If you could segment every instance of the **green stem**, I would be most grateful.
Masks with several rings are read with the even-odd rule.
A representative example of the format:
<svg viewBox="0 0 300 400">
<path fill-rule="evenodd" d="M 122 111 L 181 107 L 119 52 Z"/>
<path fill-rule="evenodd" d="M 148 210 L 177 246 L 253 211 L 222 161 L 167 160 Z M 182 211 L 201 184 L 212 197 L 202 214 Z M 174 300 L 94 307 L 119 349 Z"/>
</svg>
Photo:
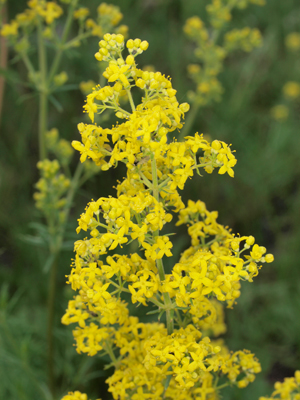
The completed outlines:
<svg viewBox="0 0 300 400">
<path fill-rule="evenodd" d="M 23 53 L 25 52 L 21 53 L 21 56 L 24 63 L 30 75 L 31 74 L 34 78 L 34 76 L 36 73 L 36 72 L 29 58 L 28 57 L 27 53 Z"/>
<path fill-rule="evenodd" d="M 54 261 L 51 266 L 50 275 L 48 297 L 48 313 L 47 336 L 47 342 L 48 346 L 47 351 L 47 360 L 48 372 L 49 388 L 54 398 L 55 394 L 55 389 L 54 366 L 54 341 L 53 335 L 54 315 L 54 311 L 56 287 L 56 278 L 58 258 L 58 253 L 57 253 Z"/>
<path fill-rule="evenodd" d="M 151 183 L 142 172 L 139 172 L 140 177 L 141 177 L 143 182 L 147 187 L 151 189 L 152 188 L 152 184 Z"/>
<path fill-rule="evenodd" d="M 221 385 L 216 387 L 215 389 L 216 391 L 224 388 L 229 386 L 231 384 L 227 383 L 225 383 Z"/>
<path fill-rule="evenodd" d="M 43 92 L 39 94 L 39 157 L 41 161 L 47 157 L 47 155 L 45 140 L 45 136 L 47 128 L 47 117 L 48 101 L 47 94 Z"/>
<path fill-rule="evenodd" d="M 62 35 L 61 41 L 58 49 L 56 53 L 52 64 L 50 70 L 47 82 L 50 87 L 52 80 L 56 73 L 60 63 L 63 52 L 65 49 L 65 45 L 70 29 L 73 18 L 74 9 L 76 8 L 78 1 L 79 0 L 73 0 L 70 5 L 69 8 L 67 18 Z"/>
<path fill-rule="evenodd" d="M 122 286 L 117 284 L 110 279 L 108 279 L 108 282 L 114 286 L 119 290 L 117 291 L 122 291 L 128 293 L 130 293 L 130 290 L 126 288 L 122 287 Z"/>
<path fill-rule="evenodd" d="M 130 104 L 132 111 L 133 112 L 135 112 L 136 108 L 135 110 L 135 104 L 134 104 L 130 89 L 126 89 L 126 93 L 127 93 Z"/>
<path fill-rule="evenodd" d="M 180 312 L 177 308 L 175 311 L 177 316 L 177 320 L 179 325 L 179 327 L 183 327 L 184 326 L 183 323 L 180 313 Z"/>
<path fill-rule="evenodd" d="M 169 293 L 163 293 L 164 302 L 166 307 L 166 321 L 168 334 L 171 335 L 174 330 L 173 311 L 172 302 Z M 156 162 L 154 154 L 152 154 L 151 159 L 152 170 L 153 194 L 154 198 L 159 202 L 159 189 L 158 182 L 157 169 Z M 163 264 L 162 259 L 160 259 L 155 261 L 158 269 L 159 278 L 162 283 L 165 279 L 165 273 Z M 153 239 L 159 235 L 159 230 L 153 232 Z"/>
<path fill-rule="evenodd" d="M 199 108 L 199 104 L 195 103 L 193 104 L 192 104 L 190 112 L 189 112 L 184 125 L 181 131 L 179 136 L 178 141 L 183 141 L 186 135 L 187 136 L 188 135 L 191 129 L 197 114 Z"/>
<path fill-rule="evenodd" d="M 66 42 L 64 46 L 64 50 L 65 50 L 73 46 L 73 43 L 75 43 L 82 40 L 87 38 L 91 36 L 91 32 L 85 32 L 85 33 L 77 35 L 75 38 L 73 38 L 67 42 Z"/>
<path fill-rule="evenodd" d="M 106 342 L 105 350 L 111 359 L 112 363 L 115 365 L 116 365 L 118 361 L 114 354 L 114 353 L 111 347 L 111 345 L 106 339 L 105 344 Z"/>
<path fill-rule="evenodd" d="M 68 193 L 66 197 L 66 203 L 64 211 L 65 215 L 65 224 L 63 225 L 63 229 L 60 236 L 60 240 L 59 245 L 61 245 L 61 242 L 63 238 L 66 225 L 72 204 L 74 196 L 76 192 L 76 191 L 80 185 L 79 184 L 82 173 L 84 169 L 84 165 L 80 162 L 79 162 L 76 169 L 72 179 Z"/>
<path fill-rule="evenodd" d="M 47 128 L 47 122 L 48 118 L 47 114 L 48 110 L 48 89 L 46 80 L 47 70 L 47 65 L 45 45 L 43 37 L 41 17 L 38 20 L 38 27 L 37 31 L 38 35 L 38 48 L 39 64 L 40 78 L 40 82 L 38 86 L 39 96 L 39 157 L 41 161 L 47 157 L 47 153 L 45 140 L 45 136 Z"/>
<path fill-rule="evenodd" d="M 4 71 L 7 67 L 8 53 L 8 48 L 6 42 L 6 38 L 2 36 L 1 35 L 0 42 L 0 68 L 4 69 Z M 0 126 L 1 124 L 1 116 L 3 103 L 5 82 L 4 76 L 0 76 Z M 2 9 L 0 5 L 0 23 L 2 26 L 2 22 L 6 24 L 6 17 L 7 13 L 5 4 Z"/>
<path fill-rule="evenodd" d="M 158 308 L 162 308 L 164 305 L 163 303 L 159 303 L 161 302 L 153 298 L 149 298 L 149 301 L 156 305 Z"/>
<path fill-rule="evenodd" d="M 55 257 L 50 269 L 50 273 L 48 297 L 48 314 L 47 337 L 47 354 L 48 374 L 49 386 L 53 397 L 55 393 L 54 364 L 53 362 L 54 358 L 54 342 L 53 337 L 54 315 L 55 304 L 56 282 L 57 268 L 58 260 L 64 236 L 66 225 L 72 204 L 73 199 L 83 170 L 83 164 L 79 163 L 74 174 L 66 199 L 66 205 L 64 210 L 65 216 L 65 221 L 58 235 L 55 228 L 53 232 L 54 237 L 52 237 L 50 251 Z"/>
</svg>

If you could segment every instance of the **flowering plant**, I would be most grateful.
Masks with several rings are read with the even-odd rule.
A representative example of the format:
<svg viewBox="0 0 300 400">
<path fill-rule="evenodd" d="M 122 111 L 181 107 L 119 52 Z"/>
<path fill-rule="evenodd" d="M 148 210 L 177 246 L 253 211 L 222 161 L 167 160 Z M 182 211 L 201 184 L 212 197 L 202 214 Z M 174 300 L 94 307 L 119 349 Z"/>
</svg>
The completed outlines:
<svg viewBox="0 0 300 400">
<path fill-rule="evenodd" d="M 124 35 L 106 34 L 99 44 L 100 48 L 95 56 L 98 61 L 105 61 L 108 65 L 103 75 L 108 81 L 104 87 L 96 86 L 88 96 L 84 107 L 93 124 L 80 123 L 78 127 L 83 141 L 73 141 L 72 146 L 81 153 L 81 163 L 90 158 L 105 171 L 123 162 L 127 168 L 126 177 L 116 185 L 116 195 L 91 201 L 79 218 L 77 232 L 88 231 L 90 236 L 75 242 L 75 256 L 68 282 L 77 293 L 70 302 L 62 320 L 63 324 L 78 323 L 73 333 L 78 353 L 108 355 L 115 370 L 107 382 L 114 399 L 210 399 L 217 398 L 220 389 L 228 385 L 236 385 L 240 388 L 246 387 L 261 369 L 258 360 L 247 350 L 231 353 L 222 341 L 214 338 L 225 331 L 223 316 L 223 303 L 231 308 L 240 294 L 240 280 L 252 281 L 264 262 L 273 262 L 273 255 L 266 253 L 266 248 L 255 243 L 254 236 L 239 236 L 217 222 L 218 212 L 209 212 L 203 202 L 189 200 L 187 206 L 183 203 L 179 191 L 183 189 L 188 178 L 203 171 L 211 174 L 215 168 L 219 174 L 227 173 L 233 178 L 236 161 L 234 153 L 226 143 L 216 140 L 210 143 L 197 133 L 178 142 L 171 134 L 182 128 L 184 115 L 189 109 L 188 103 L 179 104 L 170 79 L 158 72 L 149 72 L 138 69 L 136 57 L 148 48 L 148 42 L 130 38 L 126 43 L 129 55 L 123 56 L 125 46 Z M 176 214 L 176 225 L 187 225 L 191 243 L 168 273 L 164 268 L 164 258 L 172 256 L 172 241 L 167 226 Z M 130 314 L 127 301 L 129 295 L 133 304 L 145 306 L 149 314 L 158 314 L 158 322 L 144 323 Z M 105 129 L 94 123 L 95 115 L 99 114 L 111 108 L 118 119 L 117 125 Z M 143 92 L 140 101 L 136 106 L 132 93 L 137 88 Z M 116 253 L 125 244 L 130 244 L 131 253 L 127 255 Z M 130 110 L 120 106 L 120 100 L 123 96 L 129 100 Z M 68 394 L 65 399 L 78 398 L 78 392 Z"/>
</svg>

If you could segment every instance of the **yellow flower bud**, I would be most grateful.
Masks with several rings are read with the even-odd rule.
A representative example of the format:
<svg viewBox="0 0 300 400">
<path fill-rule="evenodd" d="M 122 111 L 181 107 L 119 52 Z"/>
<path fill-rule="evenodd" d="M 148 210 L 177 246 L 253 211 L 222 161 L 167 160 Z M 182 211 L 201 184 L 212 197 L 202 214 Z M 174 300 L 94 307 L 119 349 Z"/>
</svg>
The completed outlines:
<svg viewBox="0 0 300 400">
<path fill-rule="evenodd" d="M 98 52 L 96 53 L 95 53 L 94 57 L 95 57 L 97 61 L 102 61 L 103 60 L 103 56 Z"/>
<path fill-rule="evenodd" d="M 267 254 L 265 257 L 265 261 L 268 263 L 270 263 L 274 261 L 274 257 L 273 254 Z"/>
<path fill-rule="evenodd" d="M 211 147 L 215 150 L 217 151 L 221 149 L 221 144 L 218 140 L 214 140 L 211 144 Z"/>
<path fill-rule="evenodd" d="M 252 246 L 254 244 L 255 240 L 256 239 L 252 236 L 250 236 L 246 239 L 246 243 L 248 246 Z"/>
<path fill-rule="evenodd" d="M 133 46 L 138 48 L 139 47 L 141 43 L 141 39 L 137 39 L 139 38 L 135 39 L 133 42 L 134 44 L 135 45 Z"/>
<path fill-rule="evenodd" d="M 131 65 L 133 65 L 135 62 L 135 60 L 133 56 L 132 55 L 128 55 L 126 59 L 126 64 Z"/>
<path fill-rule="evenodd" d="M 182 112 L 183 111 L 185 113 L 189 111 L 190 107 L 191 106 L 187 103 L 181 103 L 183 104 L 179 104 L 181 105 L 179 106 Z"/>
<path fill-rule="evenodd" d="M 124 36 L 121 34 L 117 34 L 115 40 L 117 43 L 122 44 L 124 41 Z"/>
<path fill-rule="evenodd" d="M 133 49 L 134 45 L 134 43 L 132 39 L 129 39 L 126 44 L 126 47 L 129 49 Z"/>
<path fill-rule="evenodd" d="M 146 51 L 148 49 L 149 45 L 150 44 L 146 41 L 142 41 L 139 47 L 140 47 L 141 50 Z"/>
</svg>

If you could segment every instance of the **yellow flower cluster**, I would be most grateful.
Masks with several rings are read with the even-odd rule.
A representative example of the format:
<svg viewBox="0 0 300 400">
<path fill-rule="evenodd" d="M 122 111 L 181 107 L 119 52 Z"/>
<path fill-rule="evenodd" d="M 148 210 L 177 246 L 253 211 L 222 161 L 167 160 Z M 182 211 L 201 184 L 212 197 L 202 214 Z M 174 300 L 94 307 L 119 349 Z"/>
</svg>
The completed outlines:
<svg viewBox="0 0 300 400">
<path fill-rule="evenodd" d="M 36 183 L 36 187 L 39 191 L 33 194 L 36 201 L 36 207 L 42 210 L 50 219 L 51 213 L 55 210 L 60 211 L 65 205 L 65 198 L 63 197 L 70 184 L 70 180 L 60 173 L 60 166 L 57 160 L 51 161 L 46 159 L 38 162 L 37 166 L 40 171 L 42 178 Z M 63 215 L 60 217 L 63 218 Z"/>
<path fill-rule="evenodd" d="M 89 203 L 78 220 L 77 232 L 88 232 L 89 236 L 75 242 L 75 256 L 68 282 L 77 293 L 70 302 L 62 320 L 63 324 L 77 323 L 77 327 L 73 332 L 78 353 L 108 354 L 116 371 L 107 381 L 112 397 L 117 400 L 133 400 L 173 398 L 184 399 L 217 399 L 219 390 L 218 384 L 219 374 L 242 389 L 249 384 L 260 370 L 260 365 L 251 353 L 244 351 L 230 353 L 221 341 L 213 341 L 206 335 L 217 336 L 226 331 L 222 305 L 225 301 L 230 308 L 240 295 L 240 280 L 252 282 L 263 262 L 273 262 L 273 256 L 255 242 L 254 237 L 234 235 L 231 230 L 217 223 L 217 212 L 209 212 L 202 201 L 183 203 L 179 191 L 183 189 L 188 178 L 203 169 L 210 174 L 216 168 L 221 175 L 227 173 L 233 178 L 236 161 L 234 154 L 226 143 L 216 140 L 210 143 L 201 135 L 189 136 L 182 142 L 170 137 L 170 133 L 183 126 L 183 118 L 189 107 L 186 103 L 179 104 L 170 79 L 158 72 L 149 72 L 137 68 L 135 58 L 148 48 L 148 42 L 129 39 L 126 43 L 129 55 L 123 57 L 125 42 L 122 34 L 106 34 L 99 43 L 99 51 L 95 56 L 97 60 L 108 62 L 103 75 L 108 81 L 105 87 L 96 86 L 88 96 L 84 108 L 93 123 L 97 115 L 108 109 L 113 110 L 119 122 L 110 129 L 95 124 L 78 124 L 82 141 L 73 141 L 72 146 L 81 153 L 81 161 L 92 160 L 105 171 L 121 162 L 127 166 L 126 177 L 116 186 L 117 196 L 102 197 Z M 163 258 L 172 256 L 173 245 L 165 228 L 173 217 L 173 213 L 179 214 L 177 225 L 187 224 L 191 242 L 171 271 L 164 273 Z M 160 320 L 164 315 L 166 323 L 143 323 L 130 315 L 124 296 L 131 297 L 131 303 L 147 306 L 150 314 L 157 313 Z M 140 103 L 135 107 L 132 94 L 133 89 L 142 92 Z M 116 252 L 126 244 L 133 246 L 130 254 Z M 127 109 L 120 106 L 120 96 L 128 98 Z"/>
<path fill-rule="evenodd" d="M 184 328 L 179 329 L 171 335 L 167 334 L 166 330 L 162 325 L 154 324 L 143 324 L 138 322 L 137 318 L 130 317 L 129 324 L 122 327 L 115 337 L 117 347 L 121 347 L 121 354 L 129 354 L 121 360 L 121 365 L 107 381 L 114 399 L 129 399 L 128 393 L 132 393 L 131 399 L 158 399 L 165 398 L 196 399 L 200 398 L 209 399 L 218 397 L 217 373 L 227 377 L 231 383 L 243 388 L 254 380 L 254 374 L 260 372 L 260 365 L 250 352 L 242 351 L 230 354 L 226 348 L 218 346 L 207 337 L 202 338 L 201 333 L 192 325 L 188 325 Z M 168 385 L 164 385 L 167 380 Z"/>
<path fill-rule="evenodd" d="M 229 52 L 237 49 L 241 49 L 247 52 L 251 52 L 255 47 L 259 47 L 262 42 L 261 32 L 257 29 L 250 29 L 248 26 L 240 30 L 235 29 L 226 33 L 224 39 L 224 45 L 225 49 Z"/>
<path fill-rule="evenodd" d="M 87 395 L 78 391 L 74 391 L 76 392 L 69 392 L 67 396 L 66 394 L 61 400 L 88 400 L 88 399 Z M 96 400 L 100 400 L 102 399 L 98 399 Z"/>
<path fill-rule="evenodd" d="M 63 13 L 63 8 L 53 1 L 39 0 L 31 0 L 27 2 L 28 6 L 23 13 L 17 14 L 16 18 L 12 20 L 9 24 L 4 24 L 0 29 L 0 34 L 9 38 L 14 45 L 16 51 L 22 52 L 27 51 L 27 47 L 24 47 L 24 40 L 28 41 L 28 36 L 32 30 L 32 27 L 36 27 L 40 20 L 46 23 L 46 26 L 43 26 L 43 37 L 54 42 L 56 46 L 59 39 L 54 28 L 54 23 Z M 73 18 L 79 21 L 79 34 L 65 45 L 66 47 L 79 46 L 82 38 L 91 35 L 101 37 L 108 31 L 113 31 L 127 35 L 128 27 L 124 25 L 117 26 L 123 17 L 118 6 L 101 3 L 97 9 L 97 15 L 96 22 L 93 18 L 86 19 L 90 12 L 88 8 L 84 7 L 77 7 L 73 13 Z M 17 41 L 21 33 L 21 40 Z M 64 3 L 72 3 L 69 1 L 64 1 Z"/>
<path fill-rule="evenodd" d="M 176 302 L 179 307 L 186 307 L 193 303 L 193 299 L 199 299 L 203 301 L 203 296 L 210 294 L 215 296 L 220 301 L 227 301 L 230 307 L 240 295 L 240 280 L 247 280 L 251 283 L 261 267 L 258 263 L 272 262 L 274 257 L 270 254 L 265 255 L 267 249 L 254 243 L 255 239 L 251 236 L 236 236 L 216 221 L 218 213 L 207 211 L 205 204 L 200 201 L 195 203 L 190 200 L 187 207 L 180 211 L 180 216 L 177 225 L 185 223 L 189 225 L 188 231 L 192 241 L 192 246 L 183 253 L 179 262 L 174 267 L 170 282 L 165 288 L 172 297 L 176 296 Z M 249 249 L 250 255 L 241 255 Z M 176 293 L 173 288 L 180 288 L 180 292 Z M 193 315 L 193 309 L 189 312 Z M 202 313 L 205 315 L 205 308 Z"/>
<path fill-rule="evenodd" d="M 18 36 L 18 28 L 21 27 L 25 32 L 29 25 L 35 25 L 37 22 L 37 18 L 41 18 L 45 21 L 47 25 L 50 25 L 63 14 L 63 9 L 56 3 L 51 1 L 39 0 L 29 0 L 28 3 L 28 8 L 24 12 L 17 15 L 15 19 L 10 22 L 10 24 L 4 24 L 0 32 L 2 36 Z"/>
<path fill-rule="evenodd" d="M 62 166 L 68 166 L 74 153 L 74 151 L 70 144 L 67 140 L 59 138 L 59 133 L 57 129 L 56 128 L 52 128 L 51 130 L 46 133 L 46 145 L 48 150 L 54 154 Z"/>
<path fill-rule="evenodd" d="M 50 222 L 53 230 L 56 223 L 58 227 L 65 222 L 66 191 L 67 192 L 70 186 L 71 182 L 67 176 L 69 171 L 68 167 L 74 152 L 68 141 L 59 138 L 59 134 L 58 129 L 54 128 L 46 133 L 46 145 L 49 152 L 55 155 L 56 159 L 52 161 L 45 159 L 38 162 L 37 166 L 40 171 L 41 177 L 35 186 L 39 190 L 33 194 L 36 202 L 36 207 L 43 212 L 48 222 Z M 60 170 L 64 169 L 65 173 Z"/>
<path fill-rule="evenodd" d="M 231 12 L 234 7 L 241 8 L 245 8 L 249 2 L 248 0 L 231 1 L 225 0 L 212 0 L 211 4 L 208 4 L 206 8 L 209 16 L 209 21 L 212 28 L 206 27 L 203 21 L 199 17 L 195 16 L 188 19 L 184 27 L 184 32 L 196 45 L 194 53 L 200 64 L 190 64 L 188 67 L 188 72 L 191 78 L 196 83 L 196 92 L 190 91 L 188 94 L 189 100 L 201 106 L 211 103 L 213 101 L 219 101 L 223 92 L 222 86 L 217 78 L 223 67 L 223 62 L 226 56 L 232 51 L 239 49 L 249 52 L 261 45 L 261 35 L 258 30 L 247 27 L 239 30 L 235 29 L 226 33 L 223 36 L 220 45 L 220 31 L 224 29 L 224 24 L 231 19 Z M 253 3 L 263 5 L 264 1 L 250 1 Z"/>
<path fill-rule="evenodd" d="M 124 25 L 115 28 L 119 23 L 123 17 L 122 13 L 120 11 L 119 7 L 111 5 L 105 3 L 101 3 L 97 9 L 97 21 L 90 18 L 86 20 L 86 26 L 91 32 L 93 36 L 101 37 L 107 32 L 115 30 L 116 33 L 126 35 L 128 30 L 128 27 Z M 79 19 L 84 20 L 89 13 L 87 8 L 82 8 L 74 12 L 74 16 Z"/>
<path fill-rule="evenodd" d="M 283 382 L 276 382 L 274 386 L 274 391 L 271 396 L 272 397 L 260 397 L 259 400 L 283 399 L 294 400 L 300 400 L 300 371 L 296 371 L 294 377 L 289 378 L 285 378 Z"/>
<path fill-rule="evenodd" d="M 251 3 L 262 6 L 265 5 L 265 0 L 237 0 L 233 1 L 229 0 L 212 0 L 211 4 L 207 5 L 206 8 L 210 18 L 211 24 L 214 28 L 218 29 L 222 28 L 225 24 L 231 20 L 232 16 L 231 12 L 234 7 L 241 9 L 245 8 Z"/>
</svg>

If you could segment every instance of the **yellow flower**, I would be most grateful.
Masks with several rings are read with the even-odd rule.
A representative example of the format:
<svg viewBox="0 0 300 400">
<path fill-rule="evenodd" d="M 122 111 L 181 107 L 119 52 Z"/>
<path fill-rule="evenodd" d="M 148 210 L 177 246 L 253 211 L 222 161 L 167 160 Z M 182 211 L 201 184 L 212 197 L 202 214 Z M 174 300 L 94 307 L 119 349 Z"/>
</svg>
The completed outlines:
<svg viewBox="0 0 300 400">
<path fill-rule="evenodd" d="M 89 9 L 87 8 L 81 7 L 74 11 L 74 15 L 73 13 L 75 19 L 79 19 L 82 20 L 86 18 L 89 14 Z"/>
<path fill-rule="evenodd" d="M 17 36 L 18 34 L 18 29 L 19 25 L 16 21 L 12 21 L 11 24 L 4 24 L 0 32 L 2 36 Z"/>
<path fill-rule="evenodd" d="M 87 395 L 78 391 L 74 391 L 76 392 L 69 392 L 67 396 L 66 394 L 61 400 L 88 400 L 88 399 Z M 100 400 L 102 399 L 98 399 L 96 400 Z"/>
<path fill-rule="evenodd" d="M 293 99 L 298 98 L 300 95 L 300 85 L 298 82 L 290 81 L 286 83 L 283 88 L 283 93 L 285 97 Z"/>
<path fill-rule="evenodd" d="M 58 18 L 63 14 L 63 10 L 60 6 L 55 3 L 50 1 L 51 2 L 46 2 L 46 6 L 45 8 L 42 4 L 41 6 L 37 6 L 36 5 L 38 14 L 42 16 L 45 20 L 47 24 L 52 24 L 54 20 Z"/>
<path fill-rule="evenodd" d="M 287 119 L 289 115 L 289 109 L 284 105 L 276 105 L 278 106 L 274 106 L 271 110 L 271 114 L 274 119 L 278 121 L 283 121 Z"/>
<path fill-rule="evenodd" d="M 296 51 L 300 49 L 300 33 L 296 32 L 293 32 L 288 35 L 287 35 L 285 39 L 285 43 L 287 48 L 292 51 Z"/>
<path fill-rule="evenodd" d="M 90 81 L 82 81 L 79 86 L 83 94 L 86 95 L 92 91 L 96 86 L 96 83 L 92 80 L 88 80 Z"/>
</svg>

